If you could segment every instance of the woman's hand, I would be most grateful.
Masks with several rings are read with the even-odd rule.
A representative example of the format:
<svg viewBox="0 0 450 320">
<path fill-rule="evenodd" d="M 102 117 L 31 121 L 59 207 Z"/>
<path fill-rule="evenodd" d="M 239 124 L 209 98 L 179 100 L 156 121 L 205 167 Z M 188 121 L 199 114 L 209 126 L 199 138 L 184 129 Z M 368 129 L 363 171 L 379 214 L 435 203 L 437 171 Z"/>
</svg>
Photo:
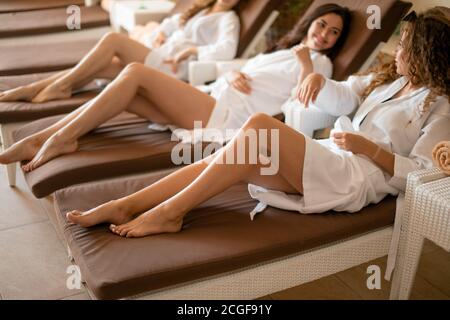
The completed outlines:
<svg viewBox="0 0 450 320">
<path fill-rule="evenodd" d="M 321 74 L 315 73 L 311 73 L 303 80 L 301 84 L 298 85 L 297 93 L 296 95 L 300 102 L 304 104 L 307 109 L 310 101 L 314 102 L 325 83 L 325 78 Z"/>
<path fill-rule="evenodd" d="M 363 154 L 369 156 L 369 157 L 376 153 L 378 149 L 378 145 L 359 134 L 348 132 L 335 132 L 331 134 L 333 141 L 340 149 L 344 150 L 349 151 L 355 154 Z"/>
<path fill-rule="evenodd" d="M 158 48 L 162 46 L 166 41 L 166 37 L 164 33 L 161 30 L 157 35 L 152 44 L 153 49 L 154 48 Z"/>
<path fill-rule="evenodd" d="M 250 83 L 252 80 L 247 74 L 237 71 L 233 71 L 230 76 L 229 83 L 237 90 L 245 94 L 250 95 L 252 90 Z"/>
<path fill-rule="evenodd" d="M 299 44 L 291 48 L 292 52 L 293 51 L 302 67 L 305 68 L 305 67 L 310 68 L 312 73 L 312 66 L 313 68 L 312 61 L 310 55 L 310 48 L 303 44 Z"/>
<path fill-rule="evenodd" d="M 164 63 L 172 65 L 171 66 L 173 74 L 174 72 L 175 74 L 178 70 L 178 65 L 183 61 L 187 59 L 192 55 L 196 55 L 198 51 L 196 47 L 192 47 L 183 50 L 178 53 L 172 58 L 164 60 Z"/>
<path fill-rule="evenodd" d="M 361 154 L 366 156 L 370 159 L 384 171 L 390 175 L 390 176 L 394 176 L 395 166 L 395 158 L 394 154 L 381 148 L 379 145 L 364 137 L 358 134 L 347 132 L 336 132 L 332 133 L 332 137 L 335 144 L 341 149 L 352 152 L 354 154 Z"/>
</svg>

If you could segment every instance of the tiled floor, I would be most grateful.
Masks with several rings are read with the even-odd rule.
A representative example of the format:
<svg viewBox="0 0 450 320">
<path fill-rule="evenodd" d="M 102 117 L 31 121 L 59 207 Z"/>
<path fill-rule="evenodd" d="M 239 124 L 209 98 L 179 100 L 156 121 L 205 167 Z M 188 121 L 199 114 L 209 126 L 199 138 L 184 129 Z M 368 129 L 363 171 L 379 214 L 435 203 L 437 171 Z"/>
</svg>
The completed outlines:
<svg viewBox="0 0 450 320">
<path fill-rule="evenodd" d="M 10 188 L 6 182 L 4 168 L 0 167 L 0 299 L 65 299 L 72 300 L 89 299 L 88 294 L 83 290 L 71 290 L 67 288 L 66 283 L 69 275 L 66 271 L 70 263 L 61 238 L 57 233 L 47 213 L 51 206 L 48 200 L 38 200 L 33 197 L 26 186 L 22 175 L 18 173 L 18 183 L 16 188 Z M 379 265 L 383 274 L 386 264 L 386 256 L 373 261 L 309 283 L 272 294 L 261 299 L 389 299 L 390 282 L 382 281 L 380 290 L 369 290 L 366 285 L 367 277 L 367 265 Z M 426 242 L 423 252 L 411 299 L 450 299 L 450 254 L 430 242 Z"/>
</svg>

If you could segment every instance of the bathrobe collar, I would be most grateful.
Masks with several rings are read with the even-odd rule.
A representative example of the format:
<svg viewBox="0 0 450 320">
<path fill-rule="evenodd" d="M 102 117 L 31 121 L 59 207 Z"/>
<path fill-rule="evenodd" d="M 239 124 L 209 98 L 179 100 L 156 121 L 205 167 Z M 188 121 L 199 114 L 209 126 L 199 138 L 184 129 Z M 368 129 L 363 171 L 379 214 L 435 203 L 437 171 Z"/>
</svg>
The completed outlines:
<svg viewBox="0 0 450 320">
<path fill-rule="evenodd" d="M 379 91 L 371 93 L 367 99 L 362 103 L 358 110 L 353 119 L 353 127 L 358 131 L 362 122 L 370 111 L 372 111 L 375 107 L 388 100 L 389 102 L 394 101 L 389 99 L 391 98 L 398 92 L 407 84 L 408 80 L 404 75 L 391 84 L 386 88 Z M 409 99 L 413 96 L 418 94 L 427 89 L 426 87 L 422 87 L 404 96 L 394 99 L 397 102 L 408 100 L 413 103 L 417 103 L 410 100 Z"/>
</svg>

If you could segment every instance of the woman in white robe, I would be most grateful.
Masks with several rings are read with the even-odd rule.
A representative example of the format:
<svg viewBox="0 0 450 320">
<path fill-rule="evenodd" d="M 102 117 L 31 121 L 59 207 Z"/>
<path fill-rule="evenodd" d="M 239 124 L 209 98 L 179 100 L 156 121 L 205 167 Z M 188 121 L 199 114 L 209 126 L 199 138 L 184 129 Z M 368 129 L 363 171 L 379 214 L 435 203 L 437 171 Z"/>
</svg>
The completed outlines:
<svg viewBox="0 0 450 320">
<path fill-rule="evenodd" d="M 203 160 L 182 168 L 137 193 L 105 204 L 87 212 L 74 211 L 67 214 L 68 220 L 86 227 L 105 222 L 111 223 L 110 230 L 123 237 L 139 237 L 159 233 L 180 231 L 185 214 L 198 205 L 239 182 L 248 182 L 251 195 L 265 204 L 302 213 L 313 213 L 331 210 L 355 212 L 370 203 L 378 202 L 389 193 L 395 195 L 404 190 L 408 172 L 432 166 L 431 154 L 434 146 L 440 141 L 450 140 L 450 111 L 449 96 L 450 90 L 447 73 L 450 68 L 450 30 L 449 8 L 435 8 L 428 11 L 406 24 L 394 63 L 368 76 L 354 76 L 343 82 L 325 79 L 321 74 L 311 74 L 305 80 L 300 91 L 300 100 L 307 105 L 311 99 L 318 108 L 336 115 L 348 115 L 357 109 L 352 123 L 340 120 L 331 140 L 317 141 L 309 138 L 271 117 L 260 113 L 250 118 L 232 140 L 218 152 Z M 235 151 L 243 151 L 246 160 L 252 156 L 250 144 L 245 142 L 252 132 L 268 131 L 271 137 L 279 135 L 279 140 L 267 142 L 259 135 L 255 151 L 258 161 L 254 162 L 233 163 Z M 264 169 L 275 162 L 278 169 L 270 175 L 264 173 Z"/>
<path fill-rule="evenodd" d="M 312 72 L 318 72 L 327 76 L 331 76 L 331 63 L 326 54 L 333 56 L 344 42 L 349 28 L 349 10 L 332 4 L 319 7 L 303 22 L 294 28 L 294 32 L 282 39 L 274 52 L 262 55 L 250 60 L 244 68 L 245 77 L 251 78 L 252 93 L 242 89 L 241 73 L 229 82 L 224 78 L 219 81 L 211 96 L 185 83 L 155 69 L 138 63 L 131 64 L 95 98 L 71 113 L 53 125 L 17 143 L 0 155 L 0 163 L 6 164 L 14 161 L 31 160 L 23 169 L 30 171 L 59 155 L 75 151 L 78 146 L 77 139 L 123 111 L 134 113 L 157 124 L 192 130 L 199 121 L 202 128 L 215 129 L 239 129 L 251 115 L 257 112 L 264 112 L 270 115 L 280 113 L 283 102 L 288 99 L 293 88 Z"/>
<path fill-rule="evenodd" d="M 144 39 L 145 45 L 151 49 L 149 53 L 145 59 L 144 64 L 157 69 L 184 81 L 188 81 L 188 63 L 195 60 L 200 61 L 211 61 L 230 60 L 234 58 L 236 54 L 238 46 L 240 25 L 238 15 L 233 11 L 221 11 L 214 13 L 209 13 L 209 9 L 203 9 L 184 24 L 182 22 L 182 14 L 177 14 L 164 20 L 158 28 Z"/>
<path fill-rule="evenodd" d="M 184 12 L 165 19 L 152 37 L 152 41 L 145 45 L 129 37 L 125 34 L 110 32 L 103 36 L 90 52 L 73 68 L 56 74 L 46 79 L 24 86 L 0 93 L 0 101 L 14 101 L 23 100 L 35 102 L 42 102 L 70 97 L 73 91 L 94 79 L 101 78 L 113 80 L 117 78 L 127 65 L 134 62 L 147 64 L 179 79 L 187 80 L 187 62 L 197 59 L 201 61 L 219 60 L 230 60 L 234 58 L 238 48 L 240 24 L 239 18 L 235 11 L 240 0 L 197 0 L 189 9 Z"/>
</svg>

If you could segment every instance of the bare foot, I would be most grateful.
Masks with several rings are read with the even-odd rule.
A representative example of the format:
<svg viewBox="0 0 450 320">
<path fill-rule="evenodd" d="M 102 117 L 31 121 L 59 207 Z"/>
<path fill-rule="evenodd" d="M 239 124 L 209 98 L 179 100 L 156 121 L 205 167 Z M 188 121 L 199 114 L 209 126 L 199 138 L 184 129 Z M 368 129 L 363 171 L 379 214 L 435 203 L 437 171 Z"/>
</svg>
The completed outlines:
<svg viewBox="0 0 450 320">
<path fill-rule="evenodd" d="M 32 102 L 39 103 L 54 100 L 70 98 L 72 93 L 72 89 L 70 86 L 66 86 L 56 81 L 55 81 L 40 91 L 32 100 Z"/>
<path fill-rule="evenodd" d="M 102 223 L 110 223 L 118 225 L 128 223 L 134 215 L 116 200 L 114 200 L 106 203 L 90 210 L 85 212 L 81 212 L 77 210 L 71 211 L 66 214 L 67 219 L 71 222 L 79 225 L 83 227 L 90 227 Z"/>
<path fill-rule="evenodd" d="M 44 141 L 37 136 L 32 136 L 17 142 L 0 154 L 0 164 L 8 164 L 19 161 L 30 160 L 34 157 L 41 147 Z"/>
<path fill-rule="evenodd" d="M 27 86 L 22 86 L 2 92 L 0 94 L 0 102 L 24 101 L 31 101 L 41 89 L 37 86 L 29 85 Z"/>
<path fill-rule="evenodd" d="M 181 230 L 183 221 L 183 215 L 176 215 L 172 212 L 167 212 L 162 204 L 144 213 L 135 219 L 125 224 L 118 225 L 112 224 L 109 229 L 114 233 L 123 237 L 131 238 L 134 237 L 142 237 L 154 234 L 171 233 L 179 232 Z"/>
<path fill-rule="evenodd" d="M 78 148 L 78 141 L 69 141 L 57 134 L 54 134 L 45 142 L 30 162 L 22 166 L 22 168 L 25 172 L 29 172 L 33 170 L 54 158 L 60 155 L 75 152 Z"/>
</svg>

